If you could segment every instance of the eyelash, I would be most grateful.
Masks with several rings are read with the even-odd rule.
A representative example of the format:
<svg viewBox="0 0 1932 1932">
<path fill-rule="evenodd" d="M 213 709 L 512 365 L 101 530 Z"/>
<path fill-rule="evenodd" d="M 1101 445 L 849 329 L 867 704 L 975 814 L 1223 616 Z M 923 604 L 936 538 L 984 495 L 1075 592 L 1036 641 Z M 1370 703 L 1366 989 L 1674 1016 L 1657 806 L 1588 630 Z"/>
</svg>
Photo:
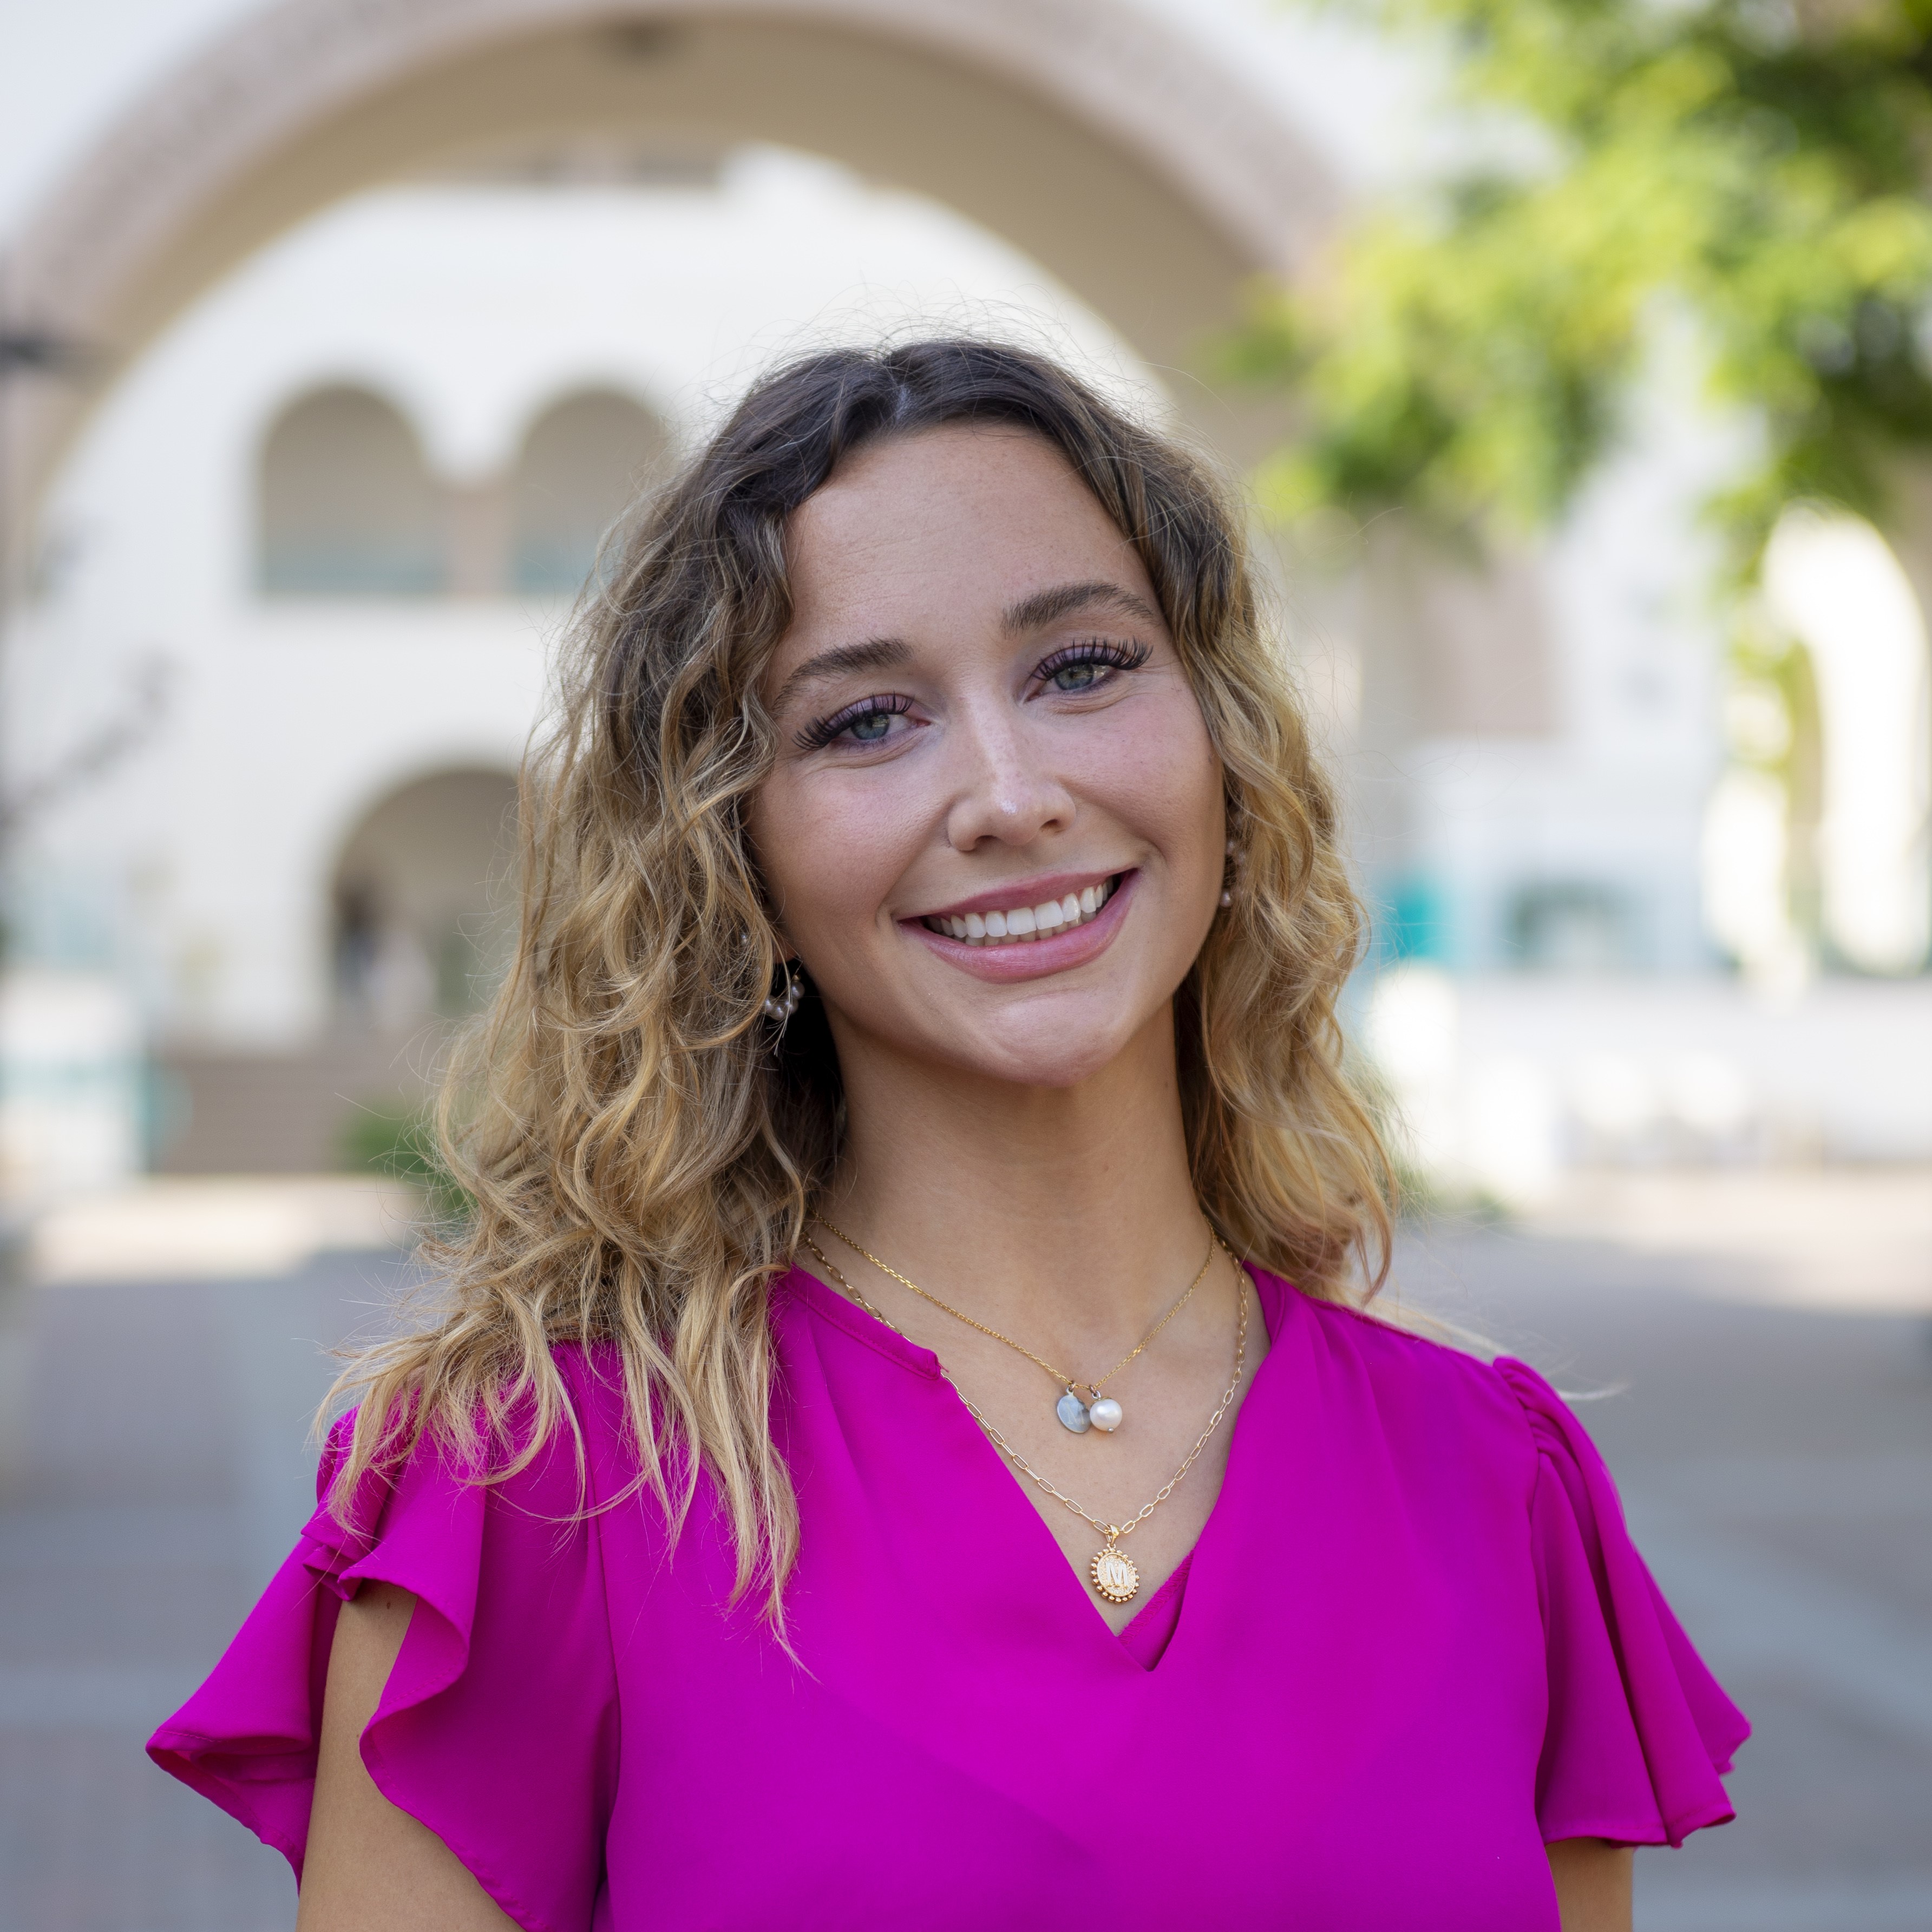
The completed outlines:
<svg viewBox="0 0 1932 1932">
<path fill-rule="evenodd" d="M 1132 670 L 1145 664 L 1150 653 L 1148 646 L 1138 643 L 1130 644 L 1099 639 L 1077 642 L 1054 652 L 1035 668 L 1033 677 L 1042 682 L 1076 664 L 1090 664 L 1116 670 Z M 829 746 L 856 724 L 872 716 L 904 715 L 912 709 L 914 700 L 899 694 L 889 694 L 866 698 L 801 728 L 796 740 L 802 749 L 815 750 Z"/>
<path fill-rule="evenodd" d="M 913 700 L 899 694 L 889 694 L 864 699 L 804 727 L 797 734 L 797 741 L 804 749 L 818 749 L 830 745 L 854 724 L 874 715 L 903 715 L 912 708 Z"/>
<path fill-rule="evenodd" d="M 1043 680 L 1076 664 L 1093 664 L 1119 670 L 1136 670 L 1146 662 L 1150 654 L 1149 647 L 1137 642 L 1131 644 L 1096 639 L 1076 643 L 1054 652 L 1036 668 L 1034 676 Z"/>
</svg>

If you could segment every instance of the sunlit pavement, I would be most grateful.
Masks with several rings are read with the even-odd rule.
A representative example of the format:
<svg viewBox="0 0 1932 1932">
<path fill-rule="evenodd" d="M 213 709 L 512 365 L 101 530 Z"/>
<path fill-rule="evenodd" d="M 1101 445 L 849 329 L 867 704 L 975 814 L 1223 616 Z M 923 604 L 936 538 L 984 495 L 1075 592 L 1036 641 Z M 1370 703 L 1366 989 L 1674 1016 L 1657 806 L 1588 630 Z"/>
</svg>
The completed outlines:
<svg viewBox="0 0 1932 1932">
<path fill-rule="evenodd" d="M 1756 1303 L 1762 1259 L 1444 1222 L 1406 1240 L 1400 1273 L 1405 1295 L 1480 1329 L 1576 1392 L 1607 1391 L 1582 1410 L 1621 1479 L 1640 1539 L 1695 1639 L 1758 1726 L 1732 1783 L 1739 1821 L 1639 1862 L 1639 1925 L 1651 1932 L 1925 1932 L 1932 1918 L 1932 1324 L 1917 1312 L 1858 1312 Z M 272 1932 L 293 1924 L 293 1890 L 280 1858 L 146 1762 L 140 1742 L 219 1653 L 310 1505 L 312 1466 L 304 1424 L 332 1372 L 323 1348 L 372 1320 L 398 1264 L 368 1256 L 324 1258 L 278 1281 L 48 1286 L 19 1293 L 0 1316 L 0 1454 L 9 1472 L 0 1510 L 0 1926 L 7 1932 Z"/>
</svg>

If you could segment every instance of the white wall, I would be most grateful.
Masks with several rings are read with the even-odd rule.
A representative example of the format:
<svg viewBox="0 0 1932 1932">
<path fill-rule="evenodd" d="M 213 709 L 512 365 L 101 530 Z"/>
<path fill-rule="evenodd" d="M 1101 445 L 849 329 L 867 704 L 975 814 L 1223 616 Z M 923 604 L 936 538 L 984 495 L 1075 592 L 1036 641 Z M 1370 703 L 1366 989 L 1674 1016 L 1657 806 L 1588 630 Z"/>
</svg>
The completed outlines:
<svg viewBox="0 0 1932 1932">
<path fill-rule="evenodd" d="M 1932 981 L 1823 980 L 1794 997 L 1766 998 L 1731 979 L 1452 976 L 1428 965 L 1406 965 L 1382 974 L 1364 989 L 1364 1033 L 1388 1083 L 1406 1156 L 1415 1170 L 1451 1192 L 1478 1191 L 1514 1205 L 1534 1205 L 1573 1168 L 1932 1161 Z"/>
</svg>

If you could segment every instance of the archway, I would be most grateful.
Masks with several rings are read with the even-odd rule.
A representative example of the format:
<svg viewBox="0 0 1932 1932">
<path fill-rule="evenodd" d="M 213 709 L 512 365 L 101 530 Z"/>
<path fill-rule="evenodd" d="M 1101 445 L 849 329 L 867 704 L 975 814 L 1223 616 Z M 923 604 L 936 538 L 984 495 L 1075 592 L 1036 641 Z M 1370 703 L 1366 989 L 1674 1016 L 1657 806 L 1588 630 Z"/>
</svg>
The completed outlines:
<svg viewBox="0 0 1932 1932">
<path fill-rule="evenodd" d="M 1928 869 L 1928 812 L 1932 812 L 1932 676 L 1924 619 L 1904 570 L 1879 531 L 1858 519 L 1788 512 L 1773 536 L 1765 560 L 1767 602 L 1806 652 L 1816 714 L 1820 771 L 1814 854 L 1818 926 L 1830 954 L 1862 972 L 1898 974 L 1922 970 L 1932 937 L 1932 881 Z"/>
<path fill-rule="evenodd" d="M 404 596 L 434 594 L 444 587 L 446 575 L 436 492 L 412 428 L 392 404 L 364 389 L 334 387 L 310 392 L 284 410 L 263 440 L 258 478 L 256 582 L 262 593 L 274 597 Z"/>
<path fill-rule="evenodd" d="M 502 896 L 512 868 L 514 782 L 506 771 L 477 765 L 448 767 L 403 783 L 378 796 L 345 830 L 332 869 L 321 884 L 328 901 L 315 925 L 328 947 L 334 1022 L 310 1042 L 267 1052 L 184 1040 L 161 1048 L 156 1064 L 180 1102 L 178 1119 L 155 1154 L 158 1170 L 179 1173 L 310 1172 L 368 1165 L 372 1148 L 410 1131 L 434 1087 L 448 1022 L 475 1010 L 488 992 L 507 940 Z"/>
<path fill-rule="evenodd" d="M 1329 220 L 1337 197 L 1322 172 L 1278 118 L 1192 42 L 1108 0 L 291 0 L 248 18 L 137 106 L 44 202 L 24 230 L 11 268 L 19 313 L 123 362 L 225 270 L 310 212 L 375 182 L 536 141 L 609 129 L 711 146 L 756 137 L 821 154 L 951 206 L 1023 248 L 1109 320 L 1154 367 L 1186 372 L 1208 334 L 1234 316 L 1250 275 L 1291 266 Z M 8 443 L 9 527 L 17 530 L 87 411 L 85 397 L 51 382 L 17 394 Z M 1182 407 L 1231 454 L 1250 454 L 1266 430 L 1246 410 L 1184 382 Z"/>
<path fill-rule="evenodd" d="M 528 426 L 509 481 L 509 578 L 514 590 L 536 596 L 574 596 L 590 576 L 607 532 L 631 502 L 646 472 L 668 452 L 668 440 L 662 427 L 634 400 L 608 389 L 580 391 L 554 401 Z"/>
<path fill-rule="evenodd" d="M 514 778 L 503 771 L 468 768 L 434 772 L 390 791 L 362 814 L 344 841 L 332 882 L 332 977 L 339 1015 L 352 1024 L 400 1033 L 435 1017 L 458 1018 L 482 1004 L 502 950 L 499 895 L 510 860 L 516 793 Z"/>
</svg>

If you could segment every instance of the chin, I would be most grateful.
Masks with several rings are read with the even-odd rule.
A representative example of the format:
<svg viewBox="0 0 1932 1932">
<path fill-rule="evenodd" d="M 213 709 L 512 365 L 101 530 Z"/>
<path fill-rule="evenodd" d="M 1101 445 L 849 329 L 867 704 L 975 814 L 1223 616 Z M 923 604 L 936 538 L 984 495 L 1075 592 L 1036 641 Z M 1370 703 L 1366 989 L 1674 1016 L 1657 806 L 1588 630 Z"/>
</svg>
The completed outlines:
<svg viewBox="0 0 1932 1932">
<path fill-rule="evenodd" d="M 1136 1036 L 1138 1028 L 1101 1026 L 1069 1036 L 1066 1030 L 1057 1028 L 1038 1037 L 1029 1032 L 1021 1038 L 976 1036 L 965 1027 L 952 1036 L 952 1052 L 947 1056 L 982 1077 L 1019 1086 L 1064 1090 L 1075 1088 L 1102 1071 L 1124 1053 Z"/>
</svg>

